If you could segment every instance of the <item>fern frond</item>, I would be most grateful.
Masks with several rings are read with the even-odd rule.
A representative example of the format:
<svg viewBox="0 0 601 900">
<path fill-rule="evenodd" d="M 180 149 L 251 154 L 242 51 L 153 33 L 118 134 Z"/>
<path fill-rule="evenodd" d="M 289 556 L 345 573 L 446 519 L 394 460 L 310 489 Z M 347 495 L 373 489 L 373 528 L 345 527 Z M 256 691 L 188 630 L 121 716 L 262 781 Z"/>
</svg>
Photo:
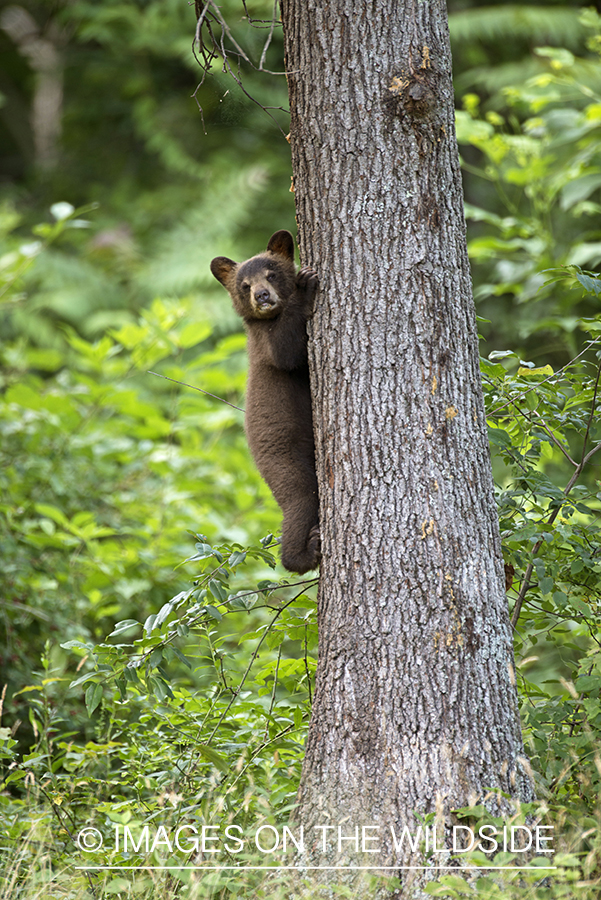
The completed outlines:
<svg viewBox="0 0 601 900">
<path fill-rule="evenodd" d="M 252 232 L 256 230 L 256 215 L 253 223 L 254 212 L 262 207 L 261 196 L 269 190 L 269 171 L 257 166 L 243 169 L 215 171 L 211 180 L 198 188 L 197 202 L 183 213 L 178 222 L 169 230 L 161 234 L 154 245 L 151 261 L 142 266 L 136 277 L 137 283 L 145 293 L 164 296 L 180 296 L 189 292 L 211 289 L 221 298 L 222 292 L 210 271 L 209 264 L 213 257 L 221 255 L 240 255 L 238 243 L 241 229 L 245 227 Z"/>
<path fill-rule="evenodd" d="M 489 43 L 502 40 L 525 39 L 533 45 L 551 44 L 573 48 L 583 44 L 584 39 L 589 32 L 579 20 L 582 10 L 576 8 L 505 5 L 492 7 L 471 9 L 449 15 L 449 25 L 452 44 L 458 45 L 478 41 Z"/>
<path fill-rule="evenodd" d="M 549 70 L 548 61 L 542 58 L 529 55 L 522 60 L 499 64 L 494 67 L 486 66 L 473 67 L 454 78 L 455 89 L 458 96 L 474 90 L 481 91 L 493 98 L 488 107 L 495 108 L 507 104 L 501 93 L 503 88 L 518 84 L 523 84 L 533 77 Z M 570 74 L 579 86 L 584 86 L 595 96 L 601 94 L 601 73 L 599 65 L 594 60 L 577 59 L 570 69 Z M 570 102 L 578 104 L 586 99 L 580 88 L 559 85 L 555 87 L 562 92 L 562 96 L 570 96 Z"/>
</svg>

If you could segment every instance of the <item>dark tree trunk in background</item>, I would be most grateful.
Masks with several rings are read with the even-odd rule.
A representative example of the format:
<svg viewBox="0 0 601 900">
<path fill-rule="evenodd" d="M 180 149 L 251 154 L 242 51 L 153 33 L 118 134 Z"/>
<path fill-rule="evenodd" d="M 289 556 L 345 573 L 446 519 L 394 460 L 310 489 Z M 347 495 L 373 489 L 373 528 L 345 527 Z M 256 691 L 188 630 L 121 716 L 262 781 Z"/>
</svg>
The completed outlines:
<svg viewBox="0 0 601 900">
<path fill-rule="evenodd" d="M 16 44 L 20 53 L 27 59 L 32 70 L 35 74 L 33 98 L 30 120 L 33 139 L 34 163 L 42 170 L 50 170 L 56 167 L 59 157 L 58 143 L 61 136 L 63 96 L 63 64 L 59 48 L 65 36 L 51 18 L 46 28 L 46 33 L 42 34 L 35 20 L 25 8 L 15 5 L 8 5 L 0 14 L 0 26 Z M 30 149 L 19 125 L 11 115 L 7 122 L 18 143 L 24 146 L 25 155 L 30 156 Z"/>
<path fill-rule="evenodd" d="M 320 497 L 323 558 L 319 596 L 319 662 L 314 705 L 296 817 L 308 833 L 315 824 L 416 826 L 415 813 L 437 812 L 448 828 L 454 821 L 450 811 L 484 797 L 488 788 L 501 789 L 515 798 L 533 799 L 524 765 L 500 543 L 478 366 L 478 353 L 455 130 L 446 7 L 443 0 L 370 0 L 282 0 L 291 115 L 291 141 L 301 261 L 318 269 L 321 285 L 310 345 Z M 408 862 L 384 837 L 382 852 L 369 862 Z M 341 865 L 343 859 L 321 858 L 316 849 L 306 862 Z"/>
</svg>

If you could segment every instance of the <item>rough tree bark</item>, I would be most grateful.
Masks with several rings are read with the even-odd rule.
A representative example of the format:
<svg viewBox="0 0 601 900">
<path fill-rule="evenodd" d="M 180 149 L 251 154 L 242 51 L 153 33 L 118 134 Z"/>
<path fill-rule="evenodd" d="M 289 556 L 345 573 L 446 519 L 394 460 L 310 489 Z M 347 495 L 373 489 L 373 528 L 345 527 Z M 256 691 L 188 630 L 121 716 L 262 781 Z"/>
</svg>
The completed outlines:
<svg viewBox="0 0 601 900">
<path fill-rule="evenodd" d="M 516 799 L 533 799 L 520 731 L 501 551 L 479 374 L 477 336 L 466 247 L 461 180 L 455 134 L 449 38 L 445 0 L 330 0 L 281 0 L 291 112 L 291 142 L 301 261 L 318 269 L 321 286 L 310 344 L 320 498 L 323 559 L 319 595 L 319 661 L 314 704 L 296 816 L 310 835 L 312 826 L 343 823 L 350 835 L 355 825 L 382 825 L 379 855 L 369 862 L 407 864 L 406 850 L 395 854 L 386 827 L 416 826 L 415 813 L 440 812 L 448 829 L 453 822 L 452 810 L 484 797 L 488 789 L 501 789 Z M 309 864 L 341 864 L 343 857 L 315 847 L 304 857 Z"/>
</svg>

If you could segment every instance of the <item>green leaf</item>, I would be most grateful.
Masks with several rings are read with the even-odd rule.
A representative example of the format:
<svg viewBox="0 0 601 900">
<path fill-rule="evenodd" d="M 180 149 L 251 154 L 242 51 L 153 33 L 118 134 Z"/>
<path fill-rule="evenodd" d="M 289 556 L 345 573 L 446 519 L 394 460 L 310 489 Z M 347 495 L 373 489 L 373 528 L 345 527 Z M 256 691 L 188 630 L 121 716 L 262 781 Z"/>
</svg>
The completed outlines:
<svg viewBox="0 0 601 900">
<path fill-rule="evenodd" d="M 73 688 L 78 686 L 89 681 L 94 678 L 98 677 L 98 671 L 93 671 L 79 677 L 73 681 L 69 684 L 69 688 Z"/>
<path fill-rule="evenodd" d="M 117 678 L 115 682 L 120 694 L 120 698 L 123 703 L 127 698 L 127 681 L 125 677 Z"/>
<path fill-rule="evenodd" d="M 505 448 L 511 447 L 512 443 L 511 438 L 506 431 L 498 428 L 489 426 L 488 429 L 489 440 L 493 445 Z"/>
<path fill-rule="evenodd" d="M 97 683 L 92 683 L 87 689 L 85 693 L 85 702 L 89 717 L 91 716 L 102 700 L 103 694 L 103 688 L 101 684 Z"/>
<path fill-rule="evenodd" d="M 60 647 L 64 649 L 73 649 L 77 648 L 88 652 L 94 649 L 94 645 L 91 643 L 84 643 L 80 641 L 76 640 L 72 640 L 60 644 Z"/>
<path fill-rule="evenodd" d="M 577 203 L 589 197 L 601 184 L 601 173 L 590 173 L 570 181 L 562 188 L 561 195 L 561 206 L 563 210 L 568 210 Z"/>
<path fill-rule="evenodd" d="M 579 272 L 576 276 L 578 281 L 582 286 L 586 292 L 591 293 L 597 296 L 601 293 L 601 279 L 587 275 Z"/>
<path fill-rule="evenodd" d="M 501 350 L 497 351 L 491 351 L 489 354 L 489 360 L 499 359 L 516 358 L 516 354 L 514 351 L 506 350 Z"/>
<path fill-rule="evenodd" d="M 555 373 L 551 365 L 544 365 L 546 366 L 535 368 L 537 367 L 519 367 L 517 371 L 517 375 L 523 377 L 540 376 L 544 376 L 546 377 L 551 376 Z"/>
<path fill-rule="evenodd" d="M 197 553 L 192 556 L 187 558 L 185 562 L 200 560 L 209 557 L 213 555 L 213 550 L 210 544 L 204 543 L 197 543 L 196 545 Z"/>
<path fill-rule="evenodd" d="M 234 551 L 230 556 L 228 560 L 228 565 L 232 568 L 244 562 L 247 554 L 245 550 L 240 551 Z"/>
<path fill-rule="evenodd" d="M 189 668 L 191 669 L 192 665 L 190 661 L 186 657 L 177 647 L 171 645 L 171 649 L 177 658 Z"/>
<path fill-rule="evenodd" d="M 492 378 L 503 379 L 506 374 L 506 369 L 501 363 L 494 364 L 482 358 L 480 360 L 480 367 L 482 372 Z"/>
<path fill-rule="evenodd" d="M 36 503 L 35 508 L 38 513 L 51 519 L 64 527 L 68 528 L 70 524 L 68 519 L 61 510 L 48 504 Z"/>
<path fill-rule="evenodd" d="M 195 749 L 206 759 L 210 762 L 220 771 L 224 773 L 229 772 L 230 768 L 228 761 L 219 753 L 207 744 L 195 744 Z"/>
<path fill-rule="evenodd" d="M 573 596 L 571 599 L 571 603 L 574 608 L 578 610 L 587 618 L 593 618 L 593 614 L 590 605 L 578 597 Z M 564 598 L 564 605 L 567 604 L 568 599 L 566 595 L 562 593 L 562 597 Z"/>
<path fill-rule="evenodd" d="M 208 584 L 208 586 L 211 592 L 216 599 L 222 601 L 227 601 L 227 591 L 221 583 L 215 579 L 211 579 Z"/>
<path fill-rule="evenodd" d="M 160 664 L 163 658 L 163 654 L 162 649 L 158 648 L 151 652 L 148 661 L 150 667 L 155 668 Z"/>
<path fill-rule="evenodd" d="M 206 611 L 210 616 L 220 622 L 224 618 L 220 611 L 216 608 L 212 606 L 206 606 Z"/>
<path fill-rule="evenodd" d="M 113 637 L 121 634 L 129 630 L 133 627 L 140 627 L 140 623 L 136 620 L 130 619 L 120 621 L 116 624 L 113 630 L 107 637 Z"/>
<path fill-rule="evenodd" d="M 153 693 L 159 701 L 163 701 L 168 698 L 172 698 L 173 694 L 170 687 L 164 681 L 157 677 L 151 676 L 148 680 L 149 685 Z"/>
<path fill-rule="evenodd" d="M 192 347 L 207 339 L 212 334 L 212 327 L 207 322 L 195 322 L 188 324 L 181 329 L 177 336 L 177 342 L 179 346 L 186 348 Z"/>
</svg>

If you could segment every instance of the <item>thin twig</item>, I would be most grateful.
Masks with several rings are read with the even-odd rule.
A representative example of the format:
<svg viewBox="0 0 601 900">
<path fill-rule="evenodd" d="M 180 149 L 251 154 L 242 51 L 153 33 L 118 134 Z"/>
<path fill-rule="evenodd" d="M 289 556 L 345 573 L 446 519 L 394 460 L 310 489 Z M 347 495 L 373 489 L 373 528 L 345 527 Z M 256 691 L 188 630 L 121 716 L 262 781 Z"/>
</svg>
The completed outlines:
<svg viewBox="0 0 601 900">
<path fill-rule="evenodd" d="M 201 80 L 192 95 L 196 102 L 201 114 L 204 128 L 204 120 L 203 109 L 198 98 L 198 93 L 204 82 L 215 59 L 222 58 L 222 71 L 230 75 L 247 98 L 267 113 L 284 136 L 285 132 L 269 110 L 278 110 L 288 113 L 288 110 L 281 106 L 267 107 L 257 100 L 245 89 L 241 75 L 241 61 L 245 62 L 255 70 L 274 75 L 286 75 L 285 71 L 274 71 L 264 68 L 266 55 L 272 40 L 275 28 L 281 24 L 277 17 L 277 0 L 274 6 L 274 13 L 271 20 L 252 20 L 245 5 L 246 18 L 251 26 L 256 27 L 254 23 L 259 22 L 262 27 L 269 27 L 269 33 L 265 42 L 258 67 L 253 61 L 241 45 L 236 41 L 228 24 L 215 0 L 208 0 L 204 3 L 196 0 L 197 23 L 192 47 L 193 55 L 203 72 Z M 231 57 L 236 58 L 236 66 L 232 68 Z"/>
<path fill-rule="evenodd" d="M 304 660 L 305 668 L 307 679 L 308 693 L 309 697 L 309 706 L 312 707 L 312 698 L 311 675 L 309 670 L 308 661 L 308 637 L 307 630 L 308 632 L 307 624 L 305 624 L 305 631 L 304 654 Z"/>
<path fill-rule="evenodd" d="M 147 373 L 163 378 L 172 382 L 189 388 L 195 390 L 220 401 L 239 411 L 244 412 L 244 409 L 239 407 L 224 399 L 205 390 L 181 381 L 169 377 L 147 369 Z"/>
<path fill-rule="evenodd" d="M 595 384 L 591 406 L 591 409 L 586 429 L 583 445 L 583 466 L 586 459 L 584 454 L 594 416 L 597 396 L 601 371 L 601 364 L 598 369 Z"/>
<path fill-rule="evenodd" d="M 232 783 L 227 787 L 226 792 L 231 793 L 240 779 L 243 777 L 257 755 L 263 752 L 269 745 L 274 743 L 288 733 L 298 730 L 295 724 L 291 723 L 282 729 L 272 738 L 267 741 L 262 742 L 250 755 L 247 762 L 238 774 Z M 224 785 L 225 778 L 229 777 L 229 773 L 224 778 L 220 785 Z"/>
<path fill-rule="evenodd" d="M 269 33 L 264 45 L 259 64 L 259 70 L 262 72 L 267 52 L 272 40 L 276 23 L 277 8 L 278 0 L 275 0 L 274 5 L 273 15 L 271 21 L 271 25 Z"/>
<path fill-rule="evenodd" d="M 568 461 L 576 468 L 578 465 L 564 447 L 551 430 L 546 424 L 543 418 L 535 411 L 533 411 L 533 415 L 539 420 L 539 423 L 548 435 L 552 441 L 559 449 Z M 524 411 L 520 409 L 520 411 L 524 417 L 531 421 Z"/>
<path fill-rule="evenodd" d="M 218 730 L 238 696 L 245 682 L 256 659 L 263 642 L 273 627 L 278 618 L 284 610 L 301 596 L 304 590 L 287 601 L 277 611 L 258 643 L 251 657 L 247 667 L 238 686 L 234 692 L 234 695 L 218 720 L 212 732 L 205 743 L 210 744 Z"/>
<path fill-rule="evenodd" d="M 545 431 L 553 442 L 560 450 L 569 462 L 576 468 L 579 464 L 575 462 L 551 430 L 546 424 L 543 418 L 534 410 L 533 413 L 539 421 L 538 423 Z M 519 406 L 517 400 L 512 402 L 515 408 L 516 414 L 522 415 L 531 425 L 534 424 L 531 418 L 526 411 Z"/>
<path fill-rule="evenodd" d="M 275 671 L 273 677 L 273 683 L 272 694 L 270 700 L 270 704 L 266 718 L 265 731 L 263 740 L 266 742 L 269 735 L 269 718 L 272 714 L 275 702 L 277 684 L 282 651 L 282 644 L 279 645 Z"/>
<path fill-rule="evenodd" d="M 38 785 L 38 789 L 46 798 L 51 807 L 53 813 L 56 817 L 60 826 L 65 830 L 71 840 L 79 850 L 79 845 L 75 836 L 69 828 L 65 821 L 61 817 L 61 812 L 64 812 L 65 817 L 69 818 L 74 828 L 76 827 L 76 823 L 72 814 L 65 809 L 60 811 L 53 800 L 45 790 L 42 785 Z M 96 899 L 97 893 L 89 872 L 85 872 L 92 895 Z"/>
<path fill-rule="evenodd" d="M 572 737 L 577 721 L 576 717 L 579 707 L 581 706 L 586 692 L 582 691 L 574 707 L 572 721 L 569 733 L 569 736 Z M 591 665 L 587 673 L 587 677 L 591 675 L 593 669 L 593 665 Z M 586 719 L 586 712 L 585 717 Z"/>
</svg>

